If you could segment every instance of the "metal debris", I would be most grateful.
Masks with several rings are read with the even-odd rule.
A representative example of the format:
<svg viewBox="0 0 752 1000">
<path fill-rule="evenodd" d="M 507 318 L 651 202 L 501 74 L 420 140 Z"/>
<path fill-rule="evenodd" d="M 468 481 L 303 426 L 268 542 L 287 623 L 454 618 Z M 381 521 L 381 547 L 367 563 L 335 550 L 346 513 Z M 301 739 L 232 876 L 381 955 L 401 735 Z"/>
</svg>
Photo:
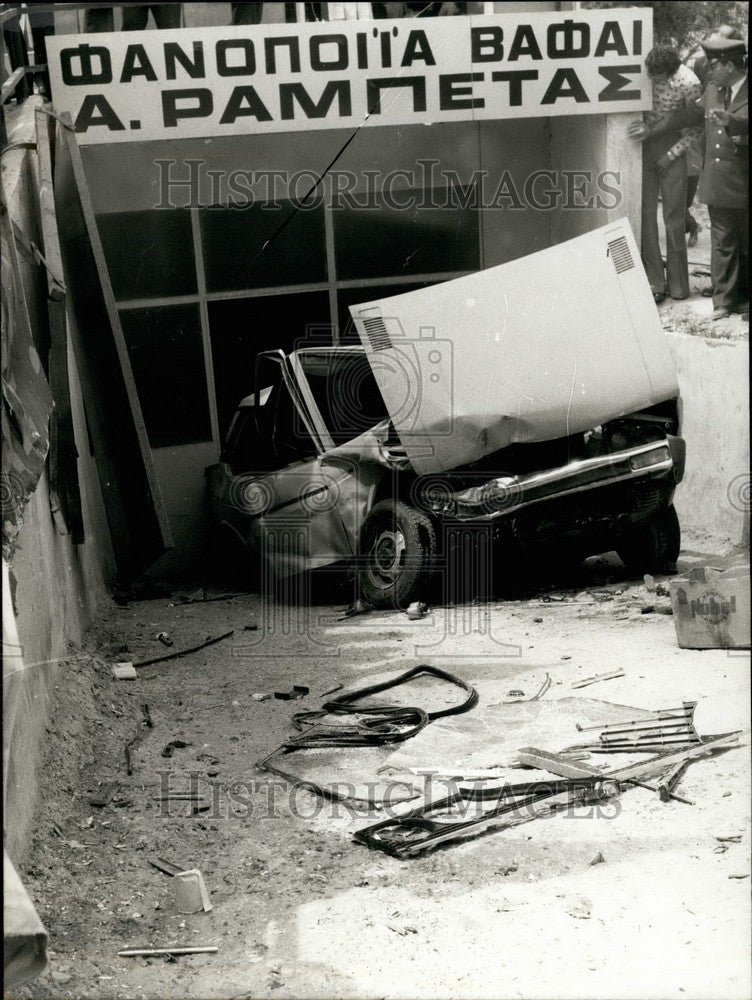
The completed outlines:
<svg viewBox="0 0 752 1000">
<path fill-rule="evenodd" d="M 181 657 L 201 650 L 209 646 L 217 643 L 225 639 L 234 634 L 234 629 L 215 637 L 209 637 L 205 641 L 194 646 L 163 655 L 144 660 L 134 664 L 134 668 L 139 668 Z"/>
<path fill-rule="evenodd" d="M 579 689 L 598 682 L 624 677 L 625 673 L 623 669 L 619 669 L 619 670 L 599 675 L 595 675 L 572 683 L 572 689 Z"/>
</svg>

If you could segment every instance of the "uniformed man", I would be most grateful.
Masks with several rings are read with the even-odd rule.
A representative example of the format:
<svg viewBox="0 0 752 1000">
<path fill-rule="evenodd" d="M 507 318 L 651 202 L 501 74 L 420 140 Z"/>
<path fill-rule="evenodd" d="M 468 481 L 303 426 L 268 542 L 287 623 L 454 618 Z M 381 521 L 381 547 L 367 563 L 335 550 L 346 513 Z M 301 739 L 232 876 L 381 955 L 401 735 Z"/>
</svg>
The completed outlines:
<svg viewBox="0 0 752 1000">
<path fill-rule="evenodd" d="M 634 138 L 645 139 L 679 127 L 692 125 L 705 119 L 705 153 L 699 189 L 699 199 L 708 205 L 711 227 L 711 275 L 713 287 L 713 320 L 721 319 L 735 312 L 748 315 L 749 304 L 748 193 L 749 158 L 748 153 L 748 105 L 745 42 L 715 33 L 701 43 L 708 60 L 709 81 L 701 100 L 678 110 L 652 127 L 636 124 L 629 128 Z"/>
</svg>

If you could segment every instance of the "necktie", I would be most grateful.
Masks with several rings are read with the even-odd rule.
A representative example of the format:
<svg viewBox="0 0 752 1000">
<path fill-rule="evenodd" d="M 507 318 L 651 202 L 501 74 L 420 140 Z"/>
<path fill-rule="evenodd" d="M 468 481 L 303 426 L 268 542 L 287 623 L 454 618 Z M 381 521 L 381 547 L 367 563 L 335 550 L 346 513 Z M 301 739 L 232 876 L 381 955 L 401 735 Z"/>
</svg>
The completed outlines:
<svg viewBox="0 0 752 1000">
<path fill-rule="evenodd" d="M 728 86 L 720 89 L 720 92 L 724 103 L 723 105 L 726 110 L 728 109 L 730 104 L 731 98 L 731 90 Z"/>
</svg>

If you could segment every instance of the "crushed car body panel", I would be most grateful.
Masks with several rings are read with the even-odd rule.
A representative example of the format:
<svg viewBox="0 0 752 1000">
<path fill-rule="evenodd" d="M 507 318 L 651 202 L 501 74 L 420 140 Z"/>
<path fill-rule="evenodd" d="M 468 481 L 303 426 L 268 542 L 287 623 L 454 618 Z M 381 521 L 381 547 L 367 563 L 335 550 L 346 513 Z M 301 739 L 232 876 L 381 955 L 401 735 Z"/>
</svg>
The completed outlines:
<svg viewBox="0 0 752 1000">
<path fill-rule="evenodd" d="M 394 425 L 414 469 L 419 475 L 434 474 L 464 466 L 514 443 L 535 443 L 567 436 L 679 395 L 674 366 L 632 232 L 625 219 L 519 260 L 427 288 L 349 308 Z"/>
<path fill-rule="evenodd" d="M 376 387 L 362 347 L 301 349 L 286 357 L 282 352 L 266 352 L 267 371 L 275 384 L 258 389 L 259 406 L 253 393 L 241 401 L 229 433 L 223 461 L 208 470 L 214 520 L 234 534 L 246 549 L 256 553 L 276 577 L 284 577 L 352 558 L 357 551 L 358 535 L 381 480 L 408 465 L 398 441 L 392 454 L 389 438 L 390 425 Z M 260 459 L 263 450 L 267 468 L 251 469 L 253 458 Z M 233 474 L 229 467 L 238 462 L 244 467 Z"/>
</svg>

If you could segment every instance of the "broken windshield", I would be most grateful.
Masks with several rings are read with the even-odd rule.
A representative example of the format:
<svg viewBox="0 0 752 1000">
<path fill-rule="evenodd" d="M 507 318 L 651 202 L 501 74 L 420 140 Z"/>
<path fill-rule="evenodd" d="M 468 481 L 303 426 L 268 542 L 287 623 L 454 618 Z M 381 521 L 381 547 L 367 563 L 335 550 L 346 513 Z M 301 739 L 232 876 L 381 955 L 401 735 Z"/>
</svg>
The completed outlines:
<svg viewBox="0 0 752 1000">
<path fill-rule="evenodd" d="M 365 355 L 339 354 L 329 352 L 323 355 L 300 353 L 299 361 L 309 384 L 312 395 L 335 445 L 346 443 L 387 418 L 386 406 L 373 376 L 370 364 Z"/>
</svg>

